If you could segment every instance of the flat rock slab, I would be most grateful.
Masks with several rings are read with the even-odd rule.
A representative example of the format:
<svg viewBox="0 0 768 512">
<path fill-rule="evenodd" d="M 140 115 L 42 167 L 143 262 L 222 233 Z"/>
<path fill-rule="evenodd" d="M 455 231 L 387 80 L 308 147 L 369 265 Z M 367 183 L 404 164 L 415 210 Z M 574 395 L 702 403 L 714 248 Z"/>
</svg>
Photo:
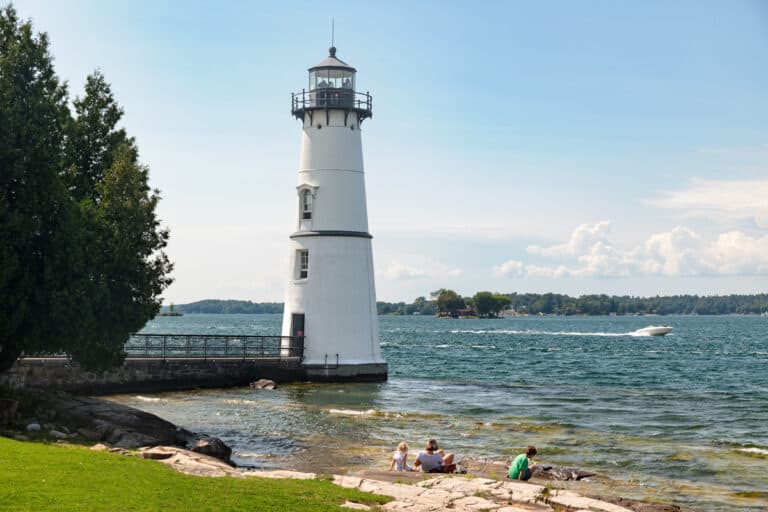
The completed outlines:
<svg viewBox="0 0 768 512">
<path fill-rule="evenodd" d="M 515 501 L 534 503 L 541 500 L 545 487 L 540 485 L 514 481 L 510 480 L 502 483 L 501 488 L 511 493 L 511 499 Z"/>
<path fill-rule="evenodd" d="M 397 499 L 415 498 L 423 492 L 422 488 L 416 486 L 399 484 L 383 482 L 371 480 L 363 480 L 358 488 L 361 491 L 393 497 Z"/>
<path fill-rule="evenodd" d="M 346 508 L 357 510 L 373 510 L 368 506 L 364 504 L 356 503 L 348 501 L 341 505 L 341 507 Z"/>
<path fill-rule="evenodd" d="M 334 484 L 344 488 L 355 488 L 359 487 L 363 480 L 362 478 L 352 476 L 336 475 L 335 474 L 333 482 Z"/>
<path fill-rule="evenodd" d="M 290 479 L 309 480 L 317 478 L 317 474 L 285 470 L 274 470 L 268 471 L 254 470 L 250 470 L 242 474 L 251 477 L 285 479 Z"/>
<path fill-rule="evenodd" d="M 402 501 L 392 501 L 382 506 L 381 509 L 386 512 L 441 512 L 446 510 L 445 506 L 441 504 L 431 503 L 421 503 Z M 455 512 L 456 512 L 456 509 L 450 509 Z"/>
<path fill-rule="evenodd" d="M 244 473 L 233 468 L 228 464 L 216 458 L 176 447 L 168 446 L 158 446 L 145 449 L 140 449 L 139 452 L 142 457 L 156 460 L 161 463 L 165 464 L 180 472 L 197 476 L 214 477 L 223 477 L 228 476 L 242 478 Z"/>
<path fill-rule="evenodd" d="M 548 498 L 549 503 L 580 510 L 584 510 L 592 512 L 632 512 L 632 510 L 610 503 L 582 496 L 571 491 L 553 491 Z"/>
<path fill-rule="evenodd" d="M 478 496 L 469 496 L 450 502 L 454 508 L 476 511 L 485 511 L 496 510 L 501 507 L 499 504 Z"/>
</svg>

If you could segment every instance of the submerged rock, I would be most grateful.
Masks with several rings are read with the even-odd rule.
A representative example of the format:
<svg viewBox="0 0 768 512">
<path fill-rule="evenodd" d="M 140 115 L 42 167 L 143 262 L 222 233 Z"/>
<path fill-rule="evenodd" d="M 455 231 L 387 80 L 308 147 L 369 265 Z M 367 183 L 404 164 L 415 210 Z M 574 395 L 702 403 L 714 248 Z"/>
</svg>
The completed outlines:
<svg viewBox="0 0 768 512">
<path fill-rule="evenodd" d="M 199 439 L 195 445 L 190 450 L 194 452 L 210 456 L 231 464 L 230 460 L 232 449 L 228 446 L 220 439 L 216 437 L 204 437 L 206 438 Z"/>
<path fill-rule="evenodd" d="M 267 379 L 260 379 L 249 384 L 250 388 L 255 389 L 261 389 L 272 390 L 276 389 L 277 385 L 275 381 Z"/>
<path fill-rule="evenodd" d="M 572 467 L 564 467 L 548 465 L 543 465 L 537 464 L 532 469 L 532 476 L 542 478 L 561 481 L 576 480 L 581 480 L 598 475 L 596 473 Z"/>
</svg>

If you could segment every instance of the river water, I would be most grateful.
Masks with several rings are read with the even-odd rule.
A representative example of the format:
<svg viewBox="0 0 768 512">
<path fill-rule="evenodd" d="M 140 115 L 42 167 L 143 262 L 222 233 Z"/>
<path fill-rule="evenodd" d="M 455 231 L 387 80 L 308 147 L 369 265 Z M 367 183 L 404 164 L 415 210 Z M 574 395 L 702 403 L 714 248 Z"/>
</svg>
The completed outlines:
<svg viewBox="0 0 768 512">
<path fill-rule="evenodd" d="M 234 459 L 241 464 L 331 472 L 367 467 L 386 468 L 397 442 L 407 441 L 414 455 L 428 437 L 435 437 L 446 450 L 477 459 L 508 459 L 532 443 L 538 447 L 538 462 L 589 469 L 607 477 L 611 481 L 569 482 L 562 485 L 591 494 L 609 493 L 631 498 L 659 500 L 705 511 L 741 511 L 768 510 L 768 318 L 753 316 L 589 317 L 513 317 L 489 320 L 381 316 L 379 321 L 382 351 L 389 364 L 389 381 L 377 384 L 287 384 L 272 392 L 247 388 L 117 396 L 113 399 L 151 412 L 191 430 L 218 436 L 234 448 Z M 279 334 L 281 315 L 189 315 L 156 318 L 142 332 L 162 333 Z M 672 325 L 675 331 L 664 337 L 635 336 L 634 330 L 659 323 Z"/>
</svg>

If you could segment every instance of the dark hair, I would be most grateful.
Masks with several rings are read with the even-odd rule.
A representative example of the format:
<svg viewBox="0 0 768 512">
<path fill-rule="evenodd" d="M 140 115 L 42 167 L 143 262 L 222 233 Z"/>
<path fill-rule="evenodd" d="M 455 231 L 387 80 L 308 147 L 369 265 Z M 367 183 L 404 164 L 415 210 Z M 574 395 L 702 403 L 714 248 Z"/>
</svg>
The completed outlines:
<svg viewBox="0 0 768 512">
<path fill-rule="evenodd" d="M 535 456 L 537 454 L 537 450 L 535 446 L 529 445 L 527 448 L 526 452 L 526 456 L 529 457 Z"/>
</svg>

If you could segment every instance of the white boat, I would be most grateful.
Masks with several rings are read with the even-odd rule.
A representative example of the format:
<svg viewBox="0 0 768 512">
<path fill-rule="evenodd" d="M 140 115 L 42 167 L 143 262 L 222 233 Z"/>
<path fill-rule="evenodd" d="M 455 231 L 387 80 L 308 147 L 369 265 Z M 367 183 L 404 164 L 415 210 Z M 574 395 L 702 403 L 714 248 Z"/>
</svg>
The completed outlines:
<svg viewBox="0 0 768 512">
<path fill-rule="evenodd" d="M 634 335 L 643 336 L 663 336 L 667 334 L 674 329 L 670 326 L 650 326 L 635 330 L 632 334 Z"/>
</svg>

